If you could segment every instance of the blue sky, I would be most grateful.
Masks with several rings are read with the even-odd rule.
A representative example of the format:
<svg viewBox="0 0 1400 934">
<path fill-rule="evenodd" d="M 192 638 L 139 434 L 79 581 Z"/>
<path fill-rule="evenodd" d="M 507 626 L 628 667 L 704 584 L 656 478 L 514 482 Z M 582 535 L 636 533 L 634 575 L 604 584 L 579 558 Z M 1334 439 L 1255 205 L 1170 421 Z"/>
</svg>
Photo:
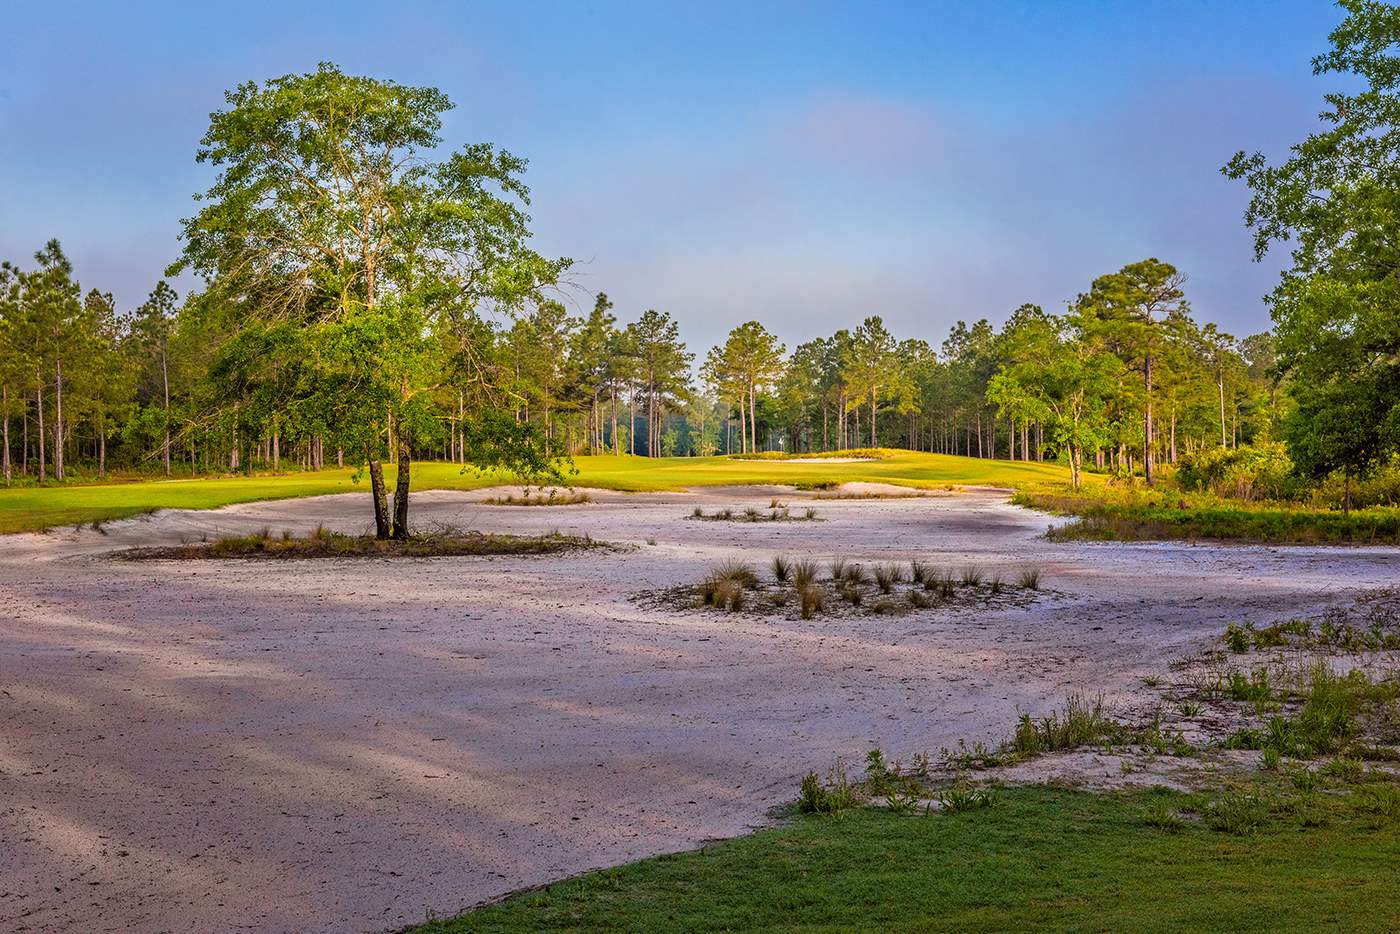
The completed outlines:
<svg viewBox="0 0 1400 934">
<path fill-rule="evenodd" d="M 1171 3 L 380 3 L 48 3 L 8 17 L 0 42 L 0 256 L 23 261 L 49 237 L 61 238 L 86 286 L 113 291 L 123 309 L 140 302 L 178 250 L 178 222 L 212 174 L 193 160 L 197 143 L 225 88 L 335 61 L 350 71 L 441 87 L 457 104 L 443 132 L 450 145 L 487 139 L 529 158 L 537 247 L 575 258 L 572 299 L 582 309 L 598 289 L 611 294 L 624 321 L 651 306 L 677 314 L 692 348 L 701 352 L 738 322 L 758 317 L 792 344 L 881 313 L 899 334 L 940 342 L 955 319 L 1002 319 L 1024 300 L 1059 309 L 1096 275 L 1152 254 L 1184 268 L 1196 314 L 1243 335 L 1269 326 L 1262 298 L 1276 278 L 1277 262 L 1255 264 L 1241 217 L 1247 194 L 1217 170 L 1240 147 L 1278 155 L 1312 129 L 1331 78 L 1313 78 L 1308 64 L 1341 14 L 1325 2 L 1186 2 Z"/>
</svg>

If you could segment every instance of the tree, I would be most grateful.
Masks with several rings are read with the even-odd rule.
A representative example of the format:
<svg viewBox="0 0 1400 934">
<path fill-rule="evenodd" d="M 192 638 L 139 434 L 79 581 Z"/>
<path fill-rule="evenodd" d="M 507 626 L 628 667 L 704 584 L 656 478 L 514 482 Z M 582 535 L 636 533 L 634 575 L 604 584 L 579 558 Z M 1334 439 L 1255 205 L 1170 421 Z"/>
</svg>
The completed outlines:
<svg viewBox="0 0 1400 934">
<path fill-rule="evenodd" d="M 1333 92 L 1324 96 L 1329 109 L 1320 115 L 1327 126 L 1292 148 L 1288 160 L 1271 166 L 1262 154 L 1238 152 L 1222 170 L 1228 177 L 1244 181 L 1253 192 L 1244 219 L 1254 233 L 1256 259 L 1262 259 L 1274 243 L 1292 241 L 1291 262 L 1269 299 L 1277 337 L 1277 371 L 1288 376 L 1297 405 L 1285 418 L 1284 432 L 1296 468 L 1305 476 L 1318 477 L 1339 470 L 1345 473 L 1348 509 L 1351 477 L 1366 473 L 1400 449 L 1400 277 L 1400 68 L 1400 8 L 1372 0 L 1341 0 L 1348 15 L 1329 36 L 1332 48 L 1312 61 L 1314 75 L 1335 74 L 1359 79 L 1362 87 L 1354 93 Z"/>
<path fill-rule="evenodd" d="M 413 447 L 435 440 L 441 424 L 430 402 L 445 369 L 430 336 L 441 317 L 470 317 L 484 304 L 512 310 L 558 280 L 568 260 L 546 260 L 528 247 L 528 191 L 521 179 L 525 161 L 487 144 L 470 145 L 437 162 L 426 157 L 440 142 L 441 115 L 453 106 L 441 91 L 346 74 L 324 63 L 313 73 L 242 84 L 226 94 L 227 109 L 213 113 L 197 159 L 220 168 L 198 214 L 183 222 L 184 253 L 168 274 L 191 269 L 208 280 L 203 302 L 233 333 L 212 369 L 226 378 L 217 398 L 233 421 L 252 419 L 252 429 L 274 412 L 316 423 L 369 471 L 377 536 L 406 538 Z M 532 430 L 490 411 L 478 419 L 465 445 L 480 466 L 502 466 L 528 475 L 555 464 L 550 446 Z M 381 462 L 386 450 L 397 454 L 397 474 L 392 513 L 388 506 Z M 254 406 L 261 386 L 266 404 Z"/>
<path fill-rule="evenodd" d="M 132 323 L 132 335 L 141 358 L 142 372 L 138 390 L 145 401 L 161 400 L 162 456 L 165 475 L 171 475 L 170 370 L 170 340 L 174 325 L 178 294 L 162 279 L 156 285 L 146 301 L 136 310 Z"/>
<path fill-rule="evenodd" d="M 1150 258 L 1123 266 L 1119 272 L 1099 277 L 1079 300 L 1080 307 L 1088 316 L 1085 324 L 1111 343 L 1125 360 L 1135 361 L 1142 374 L 1143 401 L 1142 408 L 1144 477 L 1148 485 L 1154 481 L 1154 443 L 1153 432 L 1154 364 L 1170 340 L 1179 335 L 1188 309 L 1182 288 L 1186 277 L 1170 264 Z"/>
<path fill-rule="evenodd" d="M 693 358 L 679 338 L 679 326 L 670 314 L 647 309 L 637 321 L 628 325 L 629 343 L 635 358 L 638 383 L 647 407 L 646 418 L 648 433 L 646 452 L 648 456 L 659 456 L 661 449 L 661 418 L 663 407 L 682 403 L 687 395 L 687 372 Z"/>
<path fill-rule="evenodd" d="M 853 334 L 851 343 L 843 358 L 842 367 L 843 373 L 852 390 L 852 407 L 862 397 L 870 402 L 870 447 L 878 447 L 877 424 L 880 395 L 899 375 L 891 365 L 895 358 L 896 340 L 886 329 L 880 316 L 871 316 L 866 318 Z"/>
</svg>

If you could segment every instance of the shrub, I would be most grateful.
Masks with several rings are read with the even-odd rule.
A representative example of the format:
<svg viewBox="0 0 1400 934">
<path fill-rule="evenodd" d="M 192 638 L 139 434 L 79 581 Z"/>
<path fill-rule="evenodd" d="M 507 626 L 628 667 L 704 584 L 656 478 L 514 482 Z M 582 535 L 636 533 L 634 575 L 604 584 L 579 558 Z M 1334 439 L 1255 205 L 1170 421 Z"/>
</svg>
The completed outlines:
<svg viewBox="0 0 1400 934">
<path fill-rule="evenodd" d="M 1235 623 L 1229 623 L 1224 638 L 1226 645 L 1237 654 L 1242 654 L 1248 652 L 1252 641 L 1247 630 Z"/>
<path fill-rule="evenodd" d="M 1184 489 L 1210 493 L 1222 497 L 1247 500 L 1288 498 L 1295 493 L 1295 485 L 1290 476 L 1293 465 L 1283 444 L 1272 442 L 1227 449 L 1212 447 L 1196 452 L 1188 452 L 1179 458 L 1175 481 Z"/>
<path fill-rule="evenodd" d="M 843 772 L 837 767 L 829 777 L 829 785 L 823 785 L 814 772 L 809 772 L 803 779 L 800 785 L 798 807 L 800 812 L 810 814 L 836 815 L 850 807 L 853 802 L 853 794 Z"/>
</svg>

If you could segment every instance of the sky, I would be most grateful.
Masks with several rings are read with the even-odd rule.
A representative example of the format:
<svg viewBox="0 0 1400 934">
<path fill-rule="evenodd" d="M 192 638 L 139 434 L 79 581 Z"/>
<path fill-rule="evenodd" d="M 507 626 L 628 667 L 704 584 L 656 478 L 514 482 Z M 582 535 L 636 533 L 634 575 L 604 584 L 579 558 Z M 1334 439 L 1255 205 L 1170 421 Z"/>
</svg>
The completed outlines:
<svg viewBox="0 0 1400 934">
<path fill-rule="evenodd" d="M 575 260 L 566 295 L 580 313 L 604 290 L 624 322 L 652 307 L 673 313 L 698 355 L 743 320 L 760 319 L 791 346 L 878 313 L 897 335 L 940 343 L 955 320 L 1003 320 L 1024 301 L 1059 311 L 1096 276 L 1151 255 L 1182 268 L 1195 315 L 1242 336 L 1270 326 L 1264 300 L 1283 258 L 1256 263 L 1242 217 L 1248 192 L 1218 170 L 1240 148 L 1278 157 L 1316 128 L 1322 97 L 1339 79 L 1313 76 L 1309 64 L 1342 14 L 1324 1 L 785 3 L 458 2 L 440 3 L 65 3 L 29 4 L 0 33 L 0 257 L 25 263 L 48 238 L 60 238 L 84 286 L 113 292 L 122 310 L 139 304 L 179 252 L 179 224 L 215 172 L 193 156 L 225 89 L 335 62 L 347 71 L 442 88 L 457 106 L 443 121 L 446 148 L 487 140 L 528 158 L 536 249 Z"/>
</svg>

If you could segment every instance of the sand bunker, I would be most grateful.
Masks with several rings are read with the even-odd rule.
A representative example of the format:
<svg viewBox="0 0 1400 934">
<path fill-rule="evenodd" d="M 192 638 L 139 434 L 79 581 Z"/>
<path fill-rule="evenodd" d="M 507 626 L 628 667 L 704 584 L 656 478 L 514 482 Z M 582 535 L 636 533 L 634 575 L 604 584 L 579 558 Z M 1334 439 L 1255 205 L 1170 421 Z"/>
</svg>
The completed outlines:
<svg viewBox="0 0 1400 934">
<path fill-rule="evenodd" d="M 417 519 L 494 532 L 586 534 L 634 549 L 538 557 L 272 562 L 116 562 L 105 551 L 260 529 L 363 531 L 370 525 L 365 494 L 243 505 L 212 512 L 166 512 L 93 530 L 0 538 L 0 930 L 388 930 L 552 878 L 741 832 L 794 794 L 800 775 L 878 745 L 896 759 L 966 740 L 999 740 L 1019 711 L 1047 714 L 1071 691 L 1105 691 L 1110 702 L 1237 620 L 1264 621 L 1320 607 L 1393 580 L 1396 550 L 1049 543 L 1040 536 L 1053 520 L 1010 506 L 993 494 L 845 501 L 784 494 L 793 509 L 815 504 L 824 522 L 743 524 L 683 521 L 693 508 L 766 507 L 770 492 L 719 491 L 631 496 L 599 493 L 589 506 L 491 507 L 471 502 L 487 494 L 416 494 Z M 775 553 L 826 560 L 837 553 L 866 562 L 924 557 L 944 567 L 1041 568 L 1051 593 L 1029 604 L 868 619 L 681 612 L 638 605 L 630 595 L 695 582 L 717 561 L 742 556 L 760 567 Z"/>
</svg>

